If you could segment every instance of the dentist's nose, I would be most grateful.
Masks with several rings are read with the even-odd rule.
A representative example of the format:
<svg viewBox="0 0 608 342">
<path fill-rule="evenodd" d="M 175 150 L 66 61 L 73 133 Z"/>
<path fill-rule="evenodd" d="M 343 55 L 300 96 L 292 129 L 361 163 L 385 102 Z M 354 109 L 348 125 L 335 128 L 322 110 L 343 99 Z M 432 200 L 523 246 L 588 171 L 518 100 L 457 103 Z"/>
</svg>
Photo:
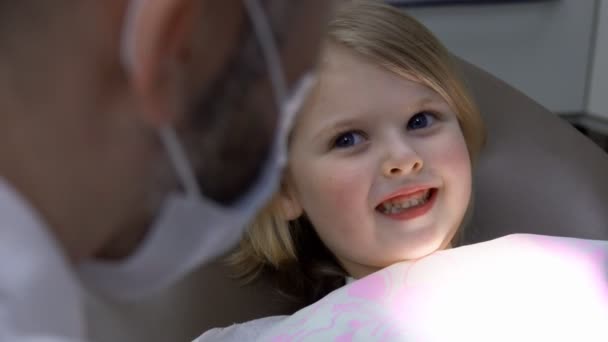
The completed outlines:
<svg viewBox="0 0 608 342">
<path fill-rule="evenodd" d="M 385 159 L 382 164 L 382 171 L 384 176 L 389 178 L 403 176 L 419 172 L 423 166 L 422 158 L 410 147 L 402 144 L 401 145 L 390 150 L 387 154 Z"/>
</svg>

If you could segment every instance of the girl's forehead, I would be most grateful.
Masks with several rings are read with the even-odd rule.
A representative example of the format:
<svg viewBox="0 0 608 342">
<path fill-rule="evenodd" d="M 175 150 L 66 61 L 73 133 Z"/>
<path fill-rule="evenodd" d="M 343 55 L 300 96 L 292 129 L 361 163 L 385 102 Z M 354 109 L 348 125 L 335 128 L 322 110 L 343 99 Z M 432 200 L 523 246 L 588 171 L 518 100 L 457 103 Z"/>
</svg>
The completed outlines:
<svg viewBox="0 0 608 342">
<path fill-rule="evenodd" d="M 422 81 L 422 77 L 412 70 L 408 70 L 404 68 L 387 66 L 387 62 L 366 56 L 347 47 L 336 43 L 326 44 L 321 60 L 316 87 L 316 96 L 310 99 L 318 102 L 329 100 L 326 98 L 340 95 L 349 96 L 355 91 L 365 92 L 377 90 L 373 87 L 379 86 L 383 94 L 385 90 L 406 91 L 409 95 L 435 96 L 441 99 L 443 98 Z M 356 101 L 357 98 L 349 97 L 349 102 Z"/>
<path fill-rule="evenodd" d="M 335 43 L 329 43 L 324 46 L 319 67 L 320 73 L 320 79 L 327 76 L 356 68 L 361 65 L 365 65 L 375 67 L 377 63 L 375 63 L 369 58 L 360 54 L 348 47 Z"/>
<path fill-rule="evenodd" d="M 358 59 L 351 55 L 342 55 L 343 59 L 338 60 L 337 55 L 335 63 L 328 64 L 325 68 L 321 70 L 313 92 L 307 107 L 310 110 L 330 111 L 336 109 L 348 111 L 356 109 L 390 108 L 392 106 L 405 106 L 418 103 L 422 98 L 439 102 L 443 102 L 443 97 L 409 72 L 398 70 L 393 71 L 367 60 Z"/>
</svg>

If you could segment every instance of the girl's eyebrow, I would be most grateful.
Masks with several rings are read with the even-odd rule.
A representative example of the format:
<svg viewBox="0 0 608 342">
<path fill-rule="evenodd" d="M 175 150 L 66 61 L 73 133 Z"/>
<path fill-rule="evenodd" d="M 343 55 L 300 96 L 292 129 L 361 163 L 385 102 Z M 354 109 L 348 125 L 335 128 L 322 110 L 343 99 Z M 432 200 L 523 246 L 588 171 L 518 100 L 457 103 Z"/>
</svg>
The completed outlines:
<svg viewBox="0 0 608 342">
<path fill-rule="evenodd" d="M 416 101 L 408 105 L 406 108 L 413 110 L 413 111 L 421 109 L 425 107 L 433 105 L 442 104 L 443 100 L 438 94 L 433 93 L 433 95 L 427 95 L 422 97 Z"/>
<path fill-rule="evenodd" d="M 361 123 L 361 120 L 353 118 L 343 118 L 330 123 L 330 124 L 324 126 L 318 133 L 314 135 L 314 139 L 320 139 L 325 136 L 332 135 L 356 126 L 356 125 Z"/>
</svg>

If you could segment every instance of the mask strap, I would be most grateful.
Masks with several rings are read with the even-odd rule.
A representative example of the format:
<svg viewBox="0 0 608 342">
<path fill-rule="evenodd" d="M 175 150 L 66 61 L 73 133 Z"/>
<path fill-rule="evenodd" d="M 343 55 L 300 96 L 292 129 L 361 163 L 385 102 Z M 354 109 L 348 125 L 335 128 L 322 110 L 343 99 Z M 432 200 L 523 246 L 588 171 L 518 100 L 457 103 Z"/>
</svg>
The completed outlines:
<svg viewBox="0 0 608 342">
<path fill-rule="evenodd" d="M 275 97 L 275 104 L 278 111 L 282 111 L 287 98 L 287 87 L 282 65 L 276 44 L 270 27 L 269 20 L 261 6 L 258 0 L 244 0 L 244 4 L 249 15 L 254 30 L 257 36 L 267 67 Z"/>
<path fill-rule="evenodd" d="M 287 89 L 281 61 L 272 33 L 267 16 L 257 0 L 244 0 L 244 4 L 249 15 L 254 30 L 259 42 L 273 89 L 276 108 L 279 112 L 283 111 L 283 107 L 286 102 L 287 96 Z M 183 186 L 187 196 L 202 200 L 202 195 L 194 174 L 194 170 L 186 155 L 184 148 L 180 143 L 175 130 L 171 127 L 164 127 L 160 129 L 160 137 L 167 151 L 179 179 Z M 138 2 L 143 0 L 134 0 Z"/>
<path fill-rule="evenodd" d="M 165 148 L 178 178 L 187 196 L 199 199 L 202 197 L 198 184 L 194 175 L 192 166 L 187 157 L 184 149 L 179 142 L 176 132 L 172 127 L 161 127 L 159 133 L 161 141 Z M 146 0 L 130 0 L 127 5 L 122 32 L 121 41 L 120 59 L 124 68 L 128 71 L 132 70 L 135 59 L 135 49 L 136 45 L 135 36 L 135 28 L 143 5 Z"/>
<path fill-rule="evenodd" d="M 120 46 L 120 59 L 123 66 L 127 71 L 131 71 L 133 67 L 135 58 L 135 49 L 136 45 L 135 36 L 135 29 L 141 10 L 141 8 L 145 0 L 132 0 L 128 1 L 122 30 Z"/>
<path fill-rule="evenodd" d="M 160 127 L 159 134 L 162 142 L 166 150 L 178 178 L 182 185 L 187 196 L 202 201 L 202 195 L 198 183 L 194 174 L 193 168 L 186 155 L 185 150 L 179 141 L 175 129 L 170 126 Z"/>
</svg>

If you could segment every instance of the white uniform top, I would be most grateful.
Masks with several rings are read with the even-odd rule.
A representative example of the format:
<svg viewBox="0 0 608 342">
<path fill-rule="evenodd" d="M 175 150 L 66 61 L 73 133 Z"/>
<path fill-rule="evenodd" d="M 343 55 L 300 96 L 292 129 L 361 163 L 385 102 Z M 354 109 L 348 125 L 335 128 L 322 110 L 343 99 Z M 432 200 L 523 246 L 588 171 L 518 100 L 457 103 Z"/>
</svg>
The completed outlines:
<svg viewBox="0 0 608 342">
<path fill-rule="evenodd" d="M 82 341 L 85 335 L 82 293 L 79 283 L 59 245 L 46 228 L 41 218 L 28 204 L 7 182 L 0 178 L 0 341 L 23 342 L 27 341 L 36 342 Z"/>
</svg>

